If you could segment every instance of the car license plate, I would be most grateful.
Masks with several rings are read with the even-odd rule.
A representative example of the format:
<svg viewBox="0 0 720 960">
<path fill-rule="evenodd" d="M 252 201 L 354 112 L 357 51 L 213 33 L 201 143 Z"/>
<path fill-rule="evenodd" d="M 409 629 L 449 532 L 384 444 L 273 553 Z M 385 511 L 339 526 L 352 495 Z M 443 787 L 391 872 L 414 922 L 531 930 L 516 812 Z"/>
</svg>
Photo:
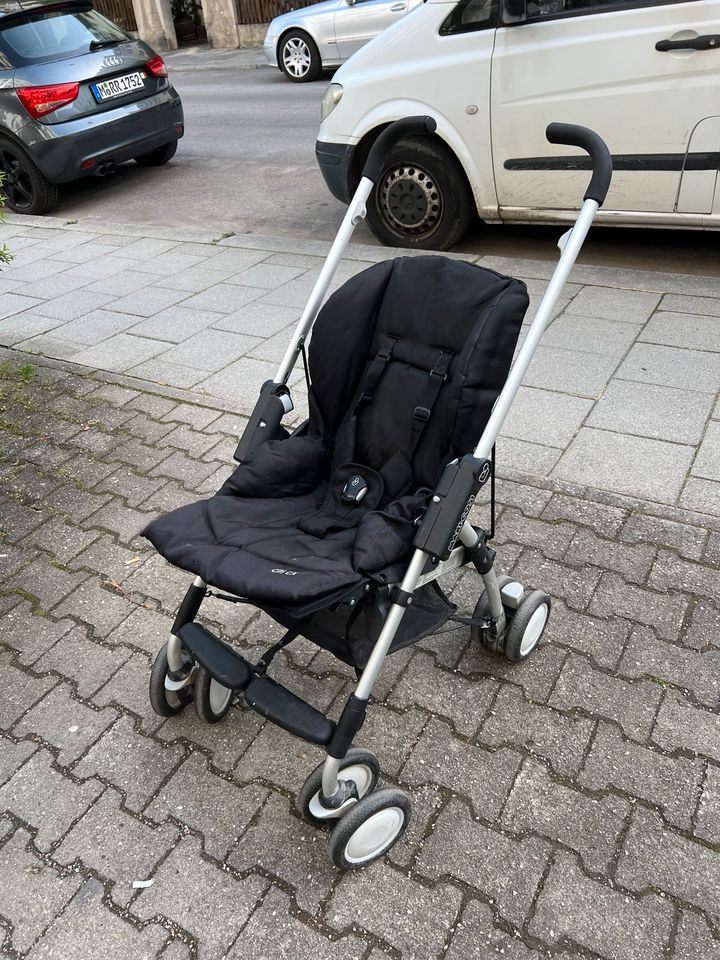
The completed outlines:
<svg viewBox="0 0 720 960">
<path fill-rule="evenodd" d="M 91 88 L 95 97 L 98 102 L 114 98 L 144 87 L 144 81 L 146 74 L 143 72 L 136 72 L 105 81 L 101 81 L 91 84 Z"/>
</svg>

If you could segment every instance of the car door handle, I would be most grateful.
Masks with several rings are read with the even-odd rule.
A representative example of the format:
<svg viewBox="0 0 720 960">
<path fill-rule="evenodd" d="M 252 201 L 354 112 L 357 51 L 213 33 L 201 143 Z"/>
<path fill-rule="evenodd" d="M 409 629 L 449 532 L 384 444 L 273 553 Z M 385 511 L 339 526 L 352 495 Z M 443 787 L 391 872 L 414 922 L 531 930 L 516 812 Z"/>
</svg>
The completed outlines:
<svg viewBox="0 0 720 960">
<path fill-rule="evenodd" d="M 391 12 L 400 12 L 406 10 L 406 4 L 403 2 L 399 3 L 396 3 L 391 6 L 390 9 Z"/>
<path fill-rule="evenodd" d="M 657 51 L 664 52 L 687 49 L 696 50 L 701 50 L 720 49 L 720 34 L 713 35 L 705 35 L 687 39 L 677 40 L 664 39 L 659 41 L 654 45 Z"/>
</svg>

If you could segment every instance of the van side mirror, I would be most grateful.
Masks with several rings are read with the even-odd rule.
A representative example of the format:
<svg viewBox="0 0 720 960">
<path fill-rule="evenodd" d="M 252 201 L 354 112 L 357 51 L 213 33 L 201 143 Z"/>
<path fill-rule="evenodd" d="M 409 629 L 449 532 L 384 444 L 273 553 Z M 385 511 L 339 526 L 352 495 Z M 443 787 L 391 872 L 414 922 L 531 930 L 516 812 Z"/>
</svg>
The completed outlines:
<svg viewBox="0 0 720 960">
<path fill-rule="evenodd" d="M 513 20 L 525 20 L 527 15 L 527 4 L 526 0 L 504 0 L 504 9 L 509 18 Z"/>
<path fill-rule="evenodd" d="M 345 1 L 349 7 L 355 4 L 356 2 L 356 0 L 345 0 Z"/>
</svg>

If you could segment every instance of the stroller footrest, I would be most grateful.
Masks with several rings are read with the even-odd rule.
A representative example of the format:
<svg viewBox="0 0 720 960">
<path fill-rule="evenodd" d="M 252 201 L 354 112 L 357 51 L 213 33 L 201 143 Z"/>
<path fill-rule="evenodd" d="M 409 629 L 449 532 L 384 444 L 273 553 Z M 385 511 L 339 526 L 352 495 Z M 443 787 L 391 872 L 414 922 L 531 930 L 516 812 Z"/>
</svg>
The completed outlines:
<svg viewBox="0 0 720 960">
<path fill-rule="evenodd" d="M 199 624 L 192 622 L 182 627 L 177 633 L 184 647 L 191 652 L 195 660 L 205 667 L 214 679 L 227 688 L 245 690 L 253 677 L 251 665 L 237 653 Z"/>
<path fill-rule="evenodd" d="M 335 723 L 318 710 L 277 682 L 266 676 L 254 676 L 244 692 L 245 702 L 258 713 L 284 729 L 309 742 L 324 746 L 329 743 L 335 730 Z"/>
</svg>

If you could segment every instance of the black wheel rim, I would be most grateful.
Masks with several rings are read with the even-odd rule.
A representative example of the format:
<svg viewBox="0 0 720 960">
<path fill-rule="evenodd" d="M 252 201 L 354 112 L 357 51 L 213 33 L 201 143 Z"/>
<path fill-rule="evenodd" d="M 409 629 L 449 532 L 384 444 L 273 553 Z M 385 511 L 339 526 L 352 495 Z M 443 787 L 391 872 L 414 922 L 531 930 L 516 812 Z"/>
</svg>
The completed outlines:
<svg viewBox="0 0 720 960">
<path fill-rule="evenodd" d="M 429 172 L 416 164 L 400 163 L 389 170 L 381 183 L 380 192 L 380 204 L 386 222 L 392 231 L 401 236 L 412 236 L 419 239 L 429 236 L 436 230 L 442 214 L 442 195 L 436 182 Z"/>
<path fill-rule="evenodd" d="M 35 196 L 29 171 L 23 162 L 22 158 L 9 148 L 5 147 L 0 150 L 0 169 L 3 173 L 2 191 L 11 206 L 17 209 L 23 209 L 31 207 Z"/>
</svg>

